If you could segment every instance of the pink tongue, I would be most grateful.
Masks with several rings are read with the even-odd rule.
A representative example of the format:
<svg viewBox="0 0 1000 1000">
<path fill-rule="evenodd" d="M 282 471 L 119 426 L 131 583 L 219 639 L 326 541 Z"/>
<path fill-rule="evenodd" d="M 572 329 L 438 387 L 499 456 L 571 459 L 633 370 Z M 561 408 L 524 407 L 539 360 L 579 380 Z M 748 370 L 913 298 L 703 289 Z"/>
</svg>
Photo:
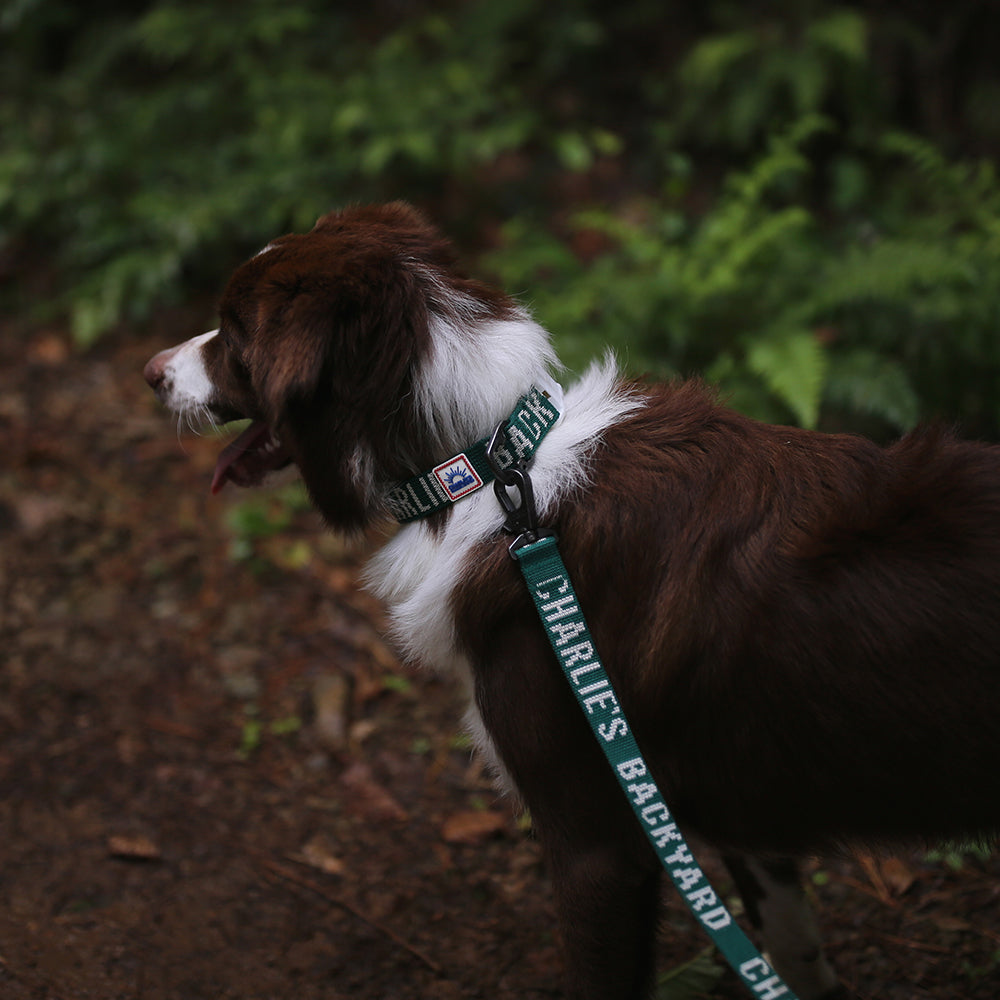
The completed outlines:
<svg viewBox="0 0 1000 1000">
<path fill-rule="evenodd" d="M 263 453 L 259 451 L 272 435 L 267 424 L 255 421 L 248 426 L 237 438 L 223 449 L 218 458 L 211 485 L 211 494 L 217 494 L 228 480 L 242 486 L 251 485 L 260 480 L 268 469 L 276 466 L 274 459 L 266 461 Z M 280 450 L 274 453 L 275 459 L 280 454 L 284 460 L 284 453 Z"/>
</svg>

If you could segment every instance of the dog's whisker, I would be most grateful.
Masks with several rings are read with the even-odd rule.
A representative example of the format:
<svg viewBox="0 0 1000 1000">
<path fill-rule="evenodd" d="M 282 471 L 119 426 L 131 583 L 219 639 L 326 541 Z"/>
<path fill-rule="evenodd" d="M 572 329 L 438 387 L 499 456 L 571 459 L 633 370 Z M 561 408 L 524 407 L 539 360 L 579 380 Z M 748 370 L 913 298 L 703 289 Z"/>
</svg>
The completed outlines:
<svg viewBox="0 0 1000 1000">
<path fill-rule="evenodd" d="M 206 404 L 196 403 L 178 412 L 178 434 L 186 431 L 196 436 L 202 436 L 207 430 L 218 431 L 220 426 L 211 410 Z"/>
</svg>

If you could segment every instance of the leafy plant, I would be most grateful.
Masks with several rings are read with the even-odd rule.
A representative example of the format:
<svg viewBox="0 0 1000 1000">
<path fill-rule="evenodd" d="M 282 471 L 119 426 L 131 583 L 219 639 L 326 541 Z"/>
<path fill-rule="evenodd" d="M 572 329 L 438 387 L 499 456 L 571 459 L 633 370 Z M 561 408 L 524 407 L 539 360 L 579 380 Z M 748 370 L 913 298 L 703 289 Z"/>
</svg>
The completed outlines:
<svg viewBox="0 0 1000 1000">
<path fill-rule="evenodd" d="M 960 871 L 965 868 L 970 858 L 980 863 L 988 861 L 992 857 L 994 852 L 992 846 L 973 842 L 947 844 L 936 850 L 927 852 L 925 856 L 927 861 L 934 863 L 943 863 L 953 871 Z"/>
<path fill-rule="evenodd" d="M 732 29 L 700 37 L 682 61 L 678 74 L 681 100 L 674 126 L 676 132 L 700 143 L 744 149 L 759 146 L 771 132 L 775 122 L 792 121 L 809 114 L 825 112 L 831 103 L 848 103 L 856 121 L 871 119 L 871 96 L 878 91 L 870 85 L 869 23 L 860 11 L 837 5 L 788 4 L 776 17 L 749 19 Z"/>
<path fill-rule="evenodd" d="M 237 19 L 223 0 L 103 0 L 97 7 L 19 0 L 0 11 L 0 265 L 42 248 L 65 292 L 18 303 L 21 310 L 68 310 L 79 344 L 205 283 L 216 290 L 235 262 L 281 231 L 308 228 L 320 213 L 343 203 L 400 196 L 430 206 L 449 231 L 475 248 L 494 241 L 494 223 L 505 219 L 502 246 L 487 261 L 512 291 L 528 294 L 576 367 L 611 342 L 632 365 L 662 374 L 699 372 L 721 383 L 736 405 L 765 418 L 894 434 L 922 416 L 961 416 L 970 432 L 1000 434 L 997 178 L 991 165 L 945 152 L 957 147 L 997 149 L 1000 133 L 991 114 L 1000 79 L 989 45 L 1000 20 L 984 3 L 960 11 L 936 4 L 902 14 L 834 2 L 779 0 L 762 13 L 755 7 L 714 1 L 668 16 L 654 0 L 629 0 L 611 7 L 588 0 L 442 3 L 353 7 L 310 0 L 246 0 Z M 908 65 L 932 65 L 933 89 L 906 74 Z M 947 122 L 941 118 L 939 83 L 949 97 Z"/>
<path fill-rule="evenodd" d="M 230 558 L 237 561 L 251 560 L 257 556 L 259 542 L 281 534 L 290 527 L 296 514 L 311 508 L 304 486 L 299 480 L 284 487 L 271 491 L 256 493 L 229 508 L 225 516 L 226 525 L 232 536 L 229 548 Z M 294 565 L 299 561 L 297 543 L 293 543 L 282 562 Z"/>
<path fill-rule="evenodd" d="M 899 133 L 887 135 L 874 152 L 871 185 L 880 194 L 840 215 L 818 212 L 810 196 L 819 168 L 808 152 L 817 138 L 834 130 L 829 121 L 811 114 L 771 141 L 768 150 L 747 170 L 730 173 L 710 210 L 695 216 L 683 209 L 691 173 L 682 162 L 657 198 L 629 205 L 629 213 L 605 208 L 576 214 L 565 237 L 528 231 L 523 219 L 508 225 L 506 243 L 489 261 L 507 287 L 540 289 L 531 301 L 541 320 L 556 332 L 568 362 L 578 367 L 602 343 L 612 344 L 632 366 L 667 375 L 701 373 L 721 385 L 735 405 L 757 417 L 807 426 L 852 426 L 885 436 L 909 428 L 922 415 L 963 415 L 973 430 L 990 435 L 1000 433 L 1000 408 L 995 386 L 1000 375 L 1000 239 L 1000 188 L 991 164 L 949 163 L 928 143 Z M 588 232 L 601 250 L 585 261 L 571 249 Z"/>
<path fill-rule="evenodd" d="M 309 1 L 247 0 L 236 19 L 222 1 L 160 0 L 139 9 L 116 3 L 101 18 L 71 6 L 28 3 L 14 5 L 0 21 L 8 68 L 0 70 L 0 217 L 0 240 L 23 231 L 44 240 L 70 284 L 68 296 L 76 340 L 87 345 L 119 319 L 143 316 L 153 302 L 174 296 L 200 272 L 216 285 L 235 260 L 286 229 L 309 228 L 319 214 L 344 203 L 436 191 L 446 177 L 457 183 L 504 152 L 536 140 L 562 163 L 579 167 L 616 143 L 613 134 L 591 127 L 543 128 L 544 105 L 526 102 L 510 67 L 521 61 L 519 33 L 534 14 L 530 0 L 465 5 L 452 15 L 423 11 L 385 30 L 366 22 L 366 12 Z M 571 34 L 559 50 L 565 54 L 587 41 Z"/>
<path fill-rule="evenodd" d="M 240 732 L 238 753 L 242 758 L 247 759 L 255 755 L 260 748 L 266 735 L 288 738 L 295 736 L 302 730 L 303 722 L 299 716 L 288 716 L 272 720 L 268 723 L 262 718 L 259 706 L 251 701 L 244 708 L 244 719 Z"/>
</svg>

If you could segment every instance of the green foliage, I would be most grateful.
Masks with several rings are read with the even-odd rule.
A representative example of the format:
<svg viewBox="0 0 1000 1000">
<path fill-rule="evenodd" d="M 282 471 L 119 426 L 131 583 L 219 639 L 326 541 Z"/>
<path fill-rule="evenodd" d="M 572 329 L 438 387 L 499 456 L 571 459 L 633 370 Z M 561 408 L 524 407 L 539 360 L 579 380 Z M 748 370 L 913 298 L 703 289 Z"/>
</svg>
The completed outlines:
<svg viewBox="0 0 1000 1000">
<path fill-rule="evenodd" d="M 994 853 L 993 845 L 973 842 L 944 844 L 940 849 L 927 852 L 925 856 L 927 861 L 933 863 L 943 863 L 953 871 L 961 871 L 966 867 L 970 859 L 979 863 L 984 863 L 990 859 Z"/>
<path fill-rule="evenodd" d="M 474 750 L 474 741 L 470 734 L 463 730 L 452 735 L 448 743 L 449 750 L 470 753 Z"/>
<path fill-rule="evenodd" d="M 854 112 L 865 108 L 859 97 L 863 92 L 869 96 L 868 23 L 860 11 L 834 5 L 817 11 L 816 5 L 790 4 L 785 14 L 765 20 L 751 19 L 735 30 L 710 35 L 697 41 L 682 63 L 679 72 L 682 100 L 676 116 L 677 131 L 701 143 L 750 148 L 764 140 L 776 123 L 823 111 L 830 101 L 848 96 Z"/>
<path fill-rule="evenodd" d="M 822 0 L 778 0 L 765 9 L 718 0 L 668 14 L 656 0 L 627 0 L 611 7 L 588 0 L 393 4 L 331 5 L 315 0 L 247 0 L 236 15 L 222 0 L 103 0 L 95 6 L 16 0 L 0 16 L 0 249 L 3 262 L 43 248 L 65 291 L 26 308 L 67 311 L 80 344 L 202 284 L 216 291 L 235 262 L 281 231 L 308 228 L 319 214 L 344 203 L 402 196 L 429 207 L 452 234 L 476 247 L 490 242 L 502 220 L 502 244 L 485 262 L 512 291 L 529 298 L 575 368 L 611 343 L 631 366 L 662 374 L 701 373 L 721 383 L 736 405 L 767 419 L 893 434 L 925 416 L 959 417 L 975 434 L 1000 435 L 1000 186 L 990 161 L 953 155 L 952 149 L 1000 149 L 995 107 L 1000 78 L 988 41 L 1000 27 L 1000 16 L 983 3 L 959 11 L 938 4 L 904 14 Z M 245 551 L 256 528 L 235 528 Z"/>
<path fill-rule="evenodd" d="M 395 674 L 392 674 L 382 677 L 382 685 L 385 690 L 400 694 L 406 695 L 412 693 L 413 687 L 412 683 L 406 676 Z"/>
<path fill-rule="evenodd" d="M 228 555 L 235 561 L 254 561 L 258 556 L 258 543 L 283 533 L 292 525 L 296 514 L 311 508 L 304 486 L 300 481 L 276 490 L 256 493 L 229 508 L 225 516 L 225 524 L 231 536 Z M 310 549 L 301 554 L 302 544 L 293 542 L 282 554 L 282 565 L 299 565 L 308 560 Z"/>
<path fill-rule="evenodd" d="M 611 344 L 633 366 L 666 375 L 701 373 L 721 385 L 736 406 L 760 418 L 805 425 L 850 426 L 889 435 L 912 426 L 920 415 L 962 413 L 972 429 L 991 436 L 1000 432 L 1000 336 L 1000 190 L 992 164 L 949 164 L 926 142 L 899 134 L 887 135 L 871 158 L 869 188 L 880 187 L 879 197 L 845 214 L 820 213 L 811 202 L 816 169 L 807 154 L 810 144 L 833 129 L 823 118 L 811 115 L 772 140 L 767 151 L 747 170 L 730 173 L 711 209 L 696 216 L 683 210 L 692 171 L 681 163 L 659 197 L 630 207 L 628 216 L 616 208 L 578 213 L 567 239 L 540 232 L 527 239 L 523 221 L 508 226 L 506 243 L 490 261 L 507 287 L 541 289 L 532 301 L 540 320 L 556 332 L 569 363 L 581 365 L 598 344 Z M 597 232 L 603 248 L 593 259 L 582 260 L 569 249 L 583 235 Z"/>
<path fill-rule="evenodd" d="M 290 228 L 309 228 L 319 214 L 345 202 L 420 193 L 542 135 L 539 112 L 515 90 L 507 67 L 517 59 L 515 31 L 533 8 L 526 0 L 463 7 L 453 20 L 434 13 L 415 17 L 373 40 L 361 15 L 320 3 L 249 0 L 236 15 L 222 2 L 162 0 L 141 13 L 92 18 L 82 9 L 24 5 L 5 19 L 7 56 L 21 69 L 0 75 L 12 87 L 0 102 L 0 208 L 5 234 L 34 231 L 51 240 L 57 262 L 69 278 L 73 325 L 79 342 L 87 344 L 121 317 L 133 317 L 181 287 L 201 261 L 221 258 L 208 276 L 217 282 L 239 254 Z M 559 131 L 550 143 L 556 154 L 579 166 L 591 161 L 591 148 L 614 146 L 614 137 L 597 129 Z M 60 69 L 38 72 L 48 56 L 38 48 L 55 43 L 64 46 Z"/>
<path fill-rule="evenodd" d="M 244 758 L 248 758 L 254 755 L 260 747 L 263 734 L 263 724 L 255 712 L 248 712 L 241 728 L 239 746 L 239 754 Z"/>
<path fill-rule="evenodd" d="M 244 760 L 252 757 L 259 751 L 266 735 L 282 738 L 290 738 L 296 736 L 303 728 L 303 720 L 298 716 L 288 716 L 275 719 L 267 723 L 261 716 L 260 707 L 254 702 L 249 702 L 244 707 L 244 719 L 240 729 L 238 753 Z"/>
</svg>

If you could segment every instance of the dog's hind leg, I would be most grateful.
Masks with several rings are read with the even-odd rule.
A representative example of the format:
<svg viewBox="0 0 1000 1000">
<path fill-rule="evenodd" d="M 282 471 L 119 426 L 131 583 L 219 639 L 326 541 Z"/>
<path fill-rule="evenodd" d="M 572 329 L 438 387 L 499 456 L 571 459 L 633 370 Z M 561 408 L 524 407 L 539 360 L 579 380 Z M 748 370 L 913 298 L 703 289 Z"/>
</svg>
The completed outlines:
<svg viewBox="0 0 1000 1000">
<path fill-rule="evenodd" d="M 566 966 L 566 997 L 575 1000 L 639 1000 L 649 995 L 654 973 L 654 950 L 660 895 L 660 874 L 658 868 L 640 868 L 610 846 L 581 851 L 561 851 L 549 855 Z"/>
<path fill-rule="evenodd" d="M 801 1000 L 846 1000 L 848 994 L 840 985 L 823 952 L 816 916 L 803 891 L 797 864 L 790 858 L 765 859 L 727 853 L 724 861 L 744 902 L 748 916 L 774 968 Z"/>
</svg>

